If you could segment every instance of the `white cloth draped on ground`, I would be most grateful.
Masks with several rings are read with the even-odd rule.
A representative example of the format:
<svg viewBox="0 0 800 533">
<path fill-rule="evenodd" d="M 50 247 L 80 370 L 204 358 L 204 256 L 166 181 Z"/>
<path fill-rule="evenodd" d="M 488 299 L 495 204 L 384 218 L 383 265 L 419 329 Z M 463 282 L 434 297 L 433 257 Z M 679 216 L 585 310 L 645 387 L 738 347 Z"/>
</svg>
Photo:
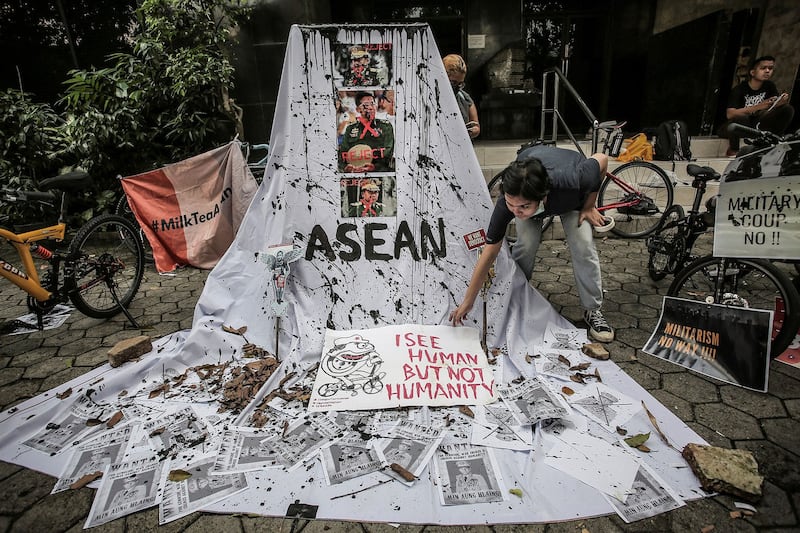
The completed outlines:
<svg viewBox="0 0 800 533">
<path fill-rule="evenodd" d="M 431 34 L 426 25 L 375 27 L 294 27 L 290 33 L 270 146 L 271 152 L 266 174 L 232 245 L 211 273 L 196 308 L 193 328 L 165 338 L 141 361 L 116 369 L 104 366 L 58 389 L 84 396 L 92 388 L 91 400 L 113 412 L 120 401 L 137 404 L 141 411 L 190 405 L 210 429 L 201 451 L 213 454 L 224 425 L 248 425 L 261 398 L 280 385 L 306 380 L 320 360 L 326 329 L 346 330 L 403 324 L 446 325 L 449 313 L 463 297 L 477 254 L 467 249 L 464 236 L 486 226 L 493 206 Z M 452 506 L 441 506 L 430 466 L 414 486 L 383 482 L 350 498 L 341 496 L 373 484 L 362 476 L 337 485 L 327 485 L 318 457 L 302 468 L 269 468 L 246 473 L 248 489 L 202 507 L 206 511 L 284 516 L 294 501 L 314 506 L 317 519 L 455 524 L 547 522 L 614 512 L 600 491 L 543 462 L 540 448 L 533 452 L 496 449 L 494 453 L 505 488 L 520 487 L 523 497 L 504 495 L 505 501 Z M 495 277 L 486 299 L 486 345 L 498 349 L 495 376 L 501 383 L 536 374 L 530 356 L 539 352 L 546 333 L 562 327 L 576 341 L 586 338 L 531 288 L 505 249 L 498 258 Z M 389 87 L 394 93 L 392 162 L 380 163 L 387 150 L 367 144 L 366 164 L 383 171 L 366 176 L 338 171 L 336 99 L 360 98 L 347 92 L 368 91 L 376 102 Z M 646 404 L 668 436 L 673 448 L 654 438 L 648 441 L 654 453 L 639 456 L 685 499 L 700 497 L 695 479 L 675 449 L 700 438 L 610 361 L 595 363 L 604 384 Z M 177 379 L 189 367 L 244 364 L 245 342 L 277 353 L 281 365 L 251 404 L 239 413 L 217 413 L 219 393 L 199 382 L 183 389 Z M 29 401 L 1 415 L 0 458 L 57 476 L 70 450 L 51 455 L 22 445 L 68 407 L 51 395 Z M 355 80 L 336 68 L 371 51 L 378 58 L 358 75 L 358 88 L 336 86 Z M 378 188 L 380 205 L 359 206 L 357 217 L 344 211 L 359 201 L 359 191 Z M 373 122 L 344 135 L 380 137 L 390 131 L 385 122 Z M 654 431 L 641 409 L 625 426 L 633 434 Z M 408 412 L 420 425 L 445 416 L 423 407 Z M 481 329 L 484 309 L 480 297 L 469 318 L 469 326 Z M 606 431 L 592 421 L 583 422 L 595 435 Z M 380 87 L 364 88 L 364 80 L 383 80 Z M 169 468 L 181 462 L 196 449 L 184 451 Z M 295 250 L 302 252 L 290 261 L 286 254 Z M 352 164 L 358 149 L 344 158 Z M 365 217 L 370 210 L 383 216 Z"/>
<path fill-rule="evenodd" d="M 149 172 L 123 178 L 121 182 L 130 206 L 152 247 L 156 266 L 160 272 L 172 271 L 179 266 L 191 265 L 200 268 L 213 268 L 232 242 L 257 188 L 257 184 L 247 166 L 238 141 L 234 141 L 224 146 Z"/>
</svg>

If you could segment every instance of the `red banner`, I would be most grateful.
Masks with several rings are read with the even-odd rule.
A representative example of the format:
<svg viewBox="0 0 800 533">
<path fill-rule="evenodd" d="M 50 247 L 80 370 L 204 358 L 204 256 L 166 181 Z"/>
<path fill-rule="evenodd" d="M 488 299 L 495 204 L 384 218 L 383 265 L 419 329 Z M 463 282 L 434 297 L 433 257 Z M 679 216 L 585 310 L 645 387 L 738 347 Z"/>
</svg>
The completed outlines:
<svg viewBox="0 0 800 533">
<path fill-rule="evenodd" d="M 159 169 L 121 179 L 130 206 L 152 247 L 156 267 L 159 272 L 171 271 L 184 264 L 202 268 L 213 268 L 230 245 L 258 186 L 247 166 L 238 142 L 234 141 L 227 145 Z"/>
</svg>

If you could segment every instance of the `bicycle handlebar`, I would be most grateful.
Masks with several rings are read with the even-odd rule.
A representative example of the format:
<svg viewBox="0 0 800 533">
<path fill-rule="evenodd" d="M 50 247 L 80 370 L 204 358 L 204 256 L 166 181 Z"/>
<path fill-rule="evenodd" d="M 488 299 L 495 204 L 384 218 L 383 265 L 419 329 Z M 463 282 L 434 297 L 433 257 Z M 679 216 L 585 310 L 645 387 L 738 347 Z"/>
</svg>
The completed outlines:
<svg viewBox="0 0 800 533">
<path fill-rule="evenodd" d="M 784 140 L 784 138 L 771 132 L 764 130 L 753 128 L 736 123 L 731 123 L 728 127 L 728 133 L 740 136 L 745 136 L 757 139 L 769 144 L 776 144 Z"/>
<path fill-rule="evenodd" d="M 53 193 L 48 192 L 2 189 L 1 192 L 3 196 L 11 201 L 37 201 L 51 203 L 56 202 L 57 198 Z"/>
</svg>

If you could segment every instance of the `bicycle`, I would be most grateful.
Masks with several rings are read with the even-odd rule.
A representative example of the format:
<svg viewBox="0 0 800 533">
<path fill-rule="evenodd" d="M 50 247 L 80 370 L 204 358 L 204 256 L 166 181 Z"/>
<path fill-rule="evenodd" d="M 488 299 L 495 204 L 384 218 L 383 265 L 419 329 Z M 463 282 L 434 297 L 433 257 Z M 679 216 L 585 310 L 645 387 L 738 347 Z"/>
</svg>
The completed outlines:
<svg viewBox="0 0 800 533">
<path fill-rule="evenodd" d="M 265 173 L 266 166 L 269 155 L 269 144 L 251 144 L 247 142 L 242 142 L 241 145 L 242 150 L 249 169 L 259 184 L 263 181 L 263 177 Z M 250 160 L 254 153 L 262 156 L 254 161 Z"/>
<path fill-rule="evenodd" d="M 118 200 L 115 207 L 115 214 L 121 216 L 129 221 L 138 231 L 139 241 L 141 241 L 143 248 L 144 258 L 146 262 L 150 263 L 154 262 L 152 246 L 149 242 L 146 235 L 140 226 L 128 202 L 127 197 L 124 192 Z M 119 237 L 125 242 L 125 236 L 123 231 Z M 130 244 L 135 247 L 135 242 Z"/>
<path fill-rule="evenodd" d="M 109 318 L 122 312 L 134 327 L 139 327 L 127 308 L 139 289 L 144 269 L 144 254 L 137 228 L 126 219 L 115 214 L 104 214 L 92 218 L 78 229 L 67 248 L 41 245 L 42 241 L 55 241 L 55 246 L 64 241 L 67 234 L 67 208 L 69 201 L 69 193 L 84 190 L 92 182 L 86 172 L 73 172 L 43 180 L 40 184 L 41 191 L 0 190 L 0 199 L 9 202 L 35 202 L 54 207 L 59 195 L 47 191 L 60 191 L 60 209 L 57 223 L 18 232 L 0 225 L 0 237 L 15 249 L 21 262 L 21 268 L 0 258 L 0 275 L 27 293 L 27 307 L 37 316 L 38 328 L 43 329 L 43 317 L 58 304 L 70 301 L 79 311 L 92 318 Z M 40 278 L 34 257 L 44 260 L 48 266 Z"/>
<path fill-rule="evenodd" d="M 611 232 L 623 238 L 636 238 L 645 236 L 656 230 L 664 214 L 673 204 L 674 187 L 665 171 L 656 165 L 646 161 L 631 161 L 620 166 L 613 172 L 607 172 L 598 192 L 597 211 L 615 219 Z M 491 179 L 488 186 L 493 203 L 499 197 L 503 173 L 501 172 Z M 619 129 L 621 125 L 611 121 L 598 124 L 597 129 L 608 132 Z M 604 153 L 613 153 L 612 146 L 614 135 L 608 134 L 603 147 Z M 543 231 L 552 224 L 554 215 L 543 219 Z M 511 243 L 515 239 L 513 229 L 507 234 L 507 238 Z M 536 143 L 530 143 L 523 146 L 521 150 Z"/>
<path fill-rule="evenodd" d="M 661 280 L 668 274 L 673 274 L 685 266 L 695 258 L 690 255 L 697 238 L 714 226 L 714 214 L 710 209 L 703 213 L 700 212 L 700 205 L 707 188 L 707 181 L 719 180 L 720 175 L 711 167 L 688 164 L 686 169 L 688 174 L 694 178 L 691 185 L 696 191 L 692 206 L 688 214 L 685 214 L 683 207 L 677 204 L 672 206 L 666 211 L 659 227 L 646 241 L 649 256 L 648 261 L 648 275 L 655 281 Z"/>
<path fill-rule="evenodd" d="M 714 225 L 711 217 L 699 214 L 699 205 L 702 189 L 697 187 L 696 198 L 689 215 L 666 223 L 661 233 L 669 227 L 674 229 L 675 238 L 663 247 L 654 246 L 657 253 L 666 257 L 666 265 L 678 267 L 681 263 L 689 262 L 676 273 L 667 295 L 711 303 L 776 311 L 778 307 L 778 299 L 783 300 L 784 316 L 782 323 L 775 324 L 770 354 L 775 357 L 781 354 L 794 339 L 800 325 L 800 295 L 787 274 L 778 266 L 771 262 L 761 259 L 706 256 L 688 262 L 691 247 L 703 226 L 708 227 Z M 755 140 L 755 149 L 738 157 L 746 159 L 726 168 L 727 177 L 735 173 L 745 177 L 753 176 L 755 171 L 760 172 L 760 158 L 767 150 L 759 150 L 779 143 L 796 143 L 800 138 L 797 134 L 781 137 L 762 131 L 735 125 L 734 129 L 738 129 Z M 711 168 L 691 168 L 690 173 L 704 184 L 716 174 Z M 789 156 L 784 162 L 786 171 L 791 173 L 793 168 Z M 798 154 L 796 150 L 786 152 L 794 157 Z"/>
</svg>

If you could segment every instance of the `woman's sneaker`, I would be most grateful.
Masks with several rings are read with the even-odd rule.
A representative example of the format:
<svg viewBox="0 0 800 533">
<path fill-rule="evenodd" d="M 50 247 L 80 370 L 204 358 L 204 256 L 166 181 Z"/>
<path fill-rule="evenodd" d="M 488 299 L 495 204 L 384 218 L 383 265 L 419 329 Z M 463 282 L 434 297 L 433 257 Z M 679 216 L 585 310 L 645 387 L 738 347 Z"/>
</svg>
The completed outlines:
<svg viewBox="0 0 800 533">
<path fill-rule="evenodd" d="M 589 327 L 588 332 L 589 337 L 598 342 L 605 343 L 612 342 L 614 339 L 614 329 L 608 324 L 601 311 L 598 309 L 591 311 L 585 311 L 584 316 L 585 321 Z"/>
</svg>

